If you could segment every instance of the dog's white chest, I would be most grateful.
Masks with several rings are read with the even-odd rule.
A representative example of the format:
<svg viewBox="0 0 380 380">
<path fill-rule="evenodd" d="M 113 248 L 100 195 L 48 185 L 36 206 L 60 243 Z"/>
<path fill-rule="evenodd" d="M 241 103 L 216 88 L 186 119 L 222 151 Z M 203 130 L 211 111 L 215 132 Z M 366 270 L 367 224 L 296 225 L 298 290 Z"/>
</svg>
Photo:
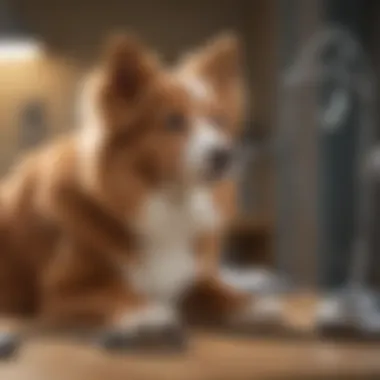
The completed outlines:
<svg viewBox="0 0 380 380">
<path fill-rule="evenodd" d="M 172 197 L 164 192 L 156 194 L 146 201 L 142 208 L 140 217 L 138 221 L 138 228 L 142 238 L 142 251 L 141 262 L 133 271 L 133 278 L 135 286 L 145 293 L 158 298 L 170 299 L 181 293 L 192 281 L 196 275 L 197 269 L 195 246 L 198 233 L 216 228 L 220 220 L 211 195 L 207 190 L 197 189 L 192 191 L 185 197 L 180 199 Z"/>
</svg>

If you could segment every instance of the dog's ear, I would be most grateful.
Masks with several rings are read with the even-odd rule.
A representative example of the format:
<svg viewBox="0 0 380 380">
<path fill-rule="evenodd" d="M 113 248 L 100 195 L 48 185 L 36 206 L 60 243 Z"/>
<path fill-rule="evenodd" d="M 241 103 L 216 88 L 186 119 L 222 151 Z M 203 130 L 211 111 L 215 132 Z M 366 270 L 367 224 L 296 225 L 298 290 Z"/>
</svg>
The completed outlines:
<svg viewBox="0 0 380 380">
<path fill-rule="evenodd" d="M 221 34 L 199 49 L 192 52 L 181 60 L 177 68 L 184 77 L 195 78 L 202 81 L 211 87 L 219 103 L 230 122 L 231 130 L 237 131 L 246 118 L 248 109 L 249 95 L 244 64 L 243 49 L 239 37 L 231 32 Z"/>
<path fill-rule="evenodd" d="M 195 51 L 183 59 L 180 64 L 181 68 L 186 68 L 207 79 L 211 84 L 220 89 L 235 83 L 241 80 L 244 74 L 242 64 L 242 49 L 240 41 L 237 35 L 231 32 L 226 32 L 213 39 L 203 47 Z"/>
<path fill-rule="evenodd" d="M 138 39 L 135 36 L 127 34 L 115 34 L 109 37 L 105 45 L 105 57 L 106 77 L 108 84 L 117 94 L 126 98 L 132 100 L 139 95 L 142 89 L 144 89 L 154 77 L 157 71 L 158 65 L 158 61 L 152 52 Z"/>
</svg>

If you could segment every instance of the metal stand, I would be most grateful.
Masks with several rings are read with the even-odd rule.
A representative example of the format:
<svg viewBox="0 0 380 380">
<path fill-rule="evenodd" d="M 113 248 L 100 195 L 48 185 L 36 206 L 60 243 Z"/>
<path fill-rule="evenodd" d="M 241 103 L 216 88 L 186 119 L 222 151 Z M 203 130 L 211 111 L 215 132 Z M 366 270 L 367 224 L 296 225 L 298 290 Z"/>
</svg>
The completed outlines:
<svg viewBox="0 0 380 380">
<path fill-rule="evenodd" d="M 374 76 L 360 43 L 345 28 L 326 28 L 308 43 L 298 59 L 284 77 L 283 88 L 283 111 L 281 115 L 283 127 L 278 139 L 280 170 L 287 185 L 283 197 L 297 198 L 303 206 L 312 205 L 314 201 L 304 202 L 302 197 L 308 193 L 307 184 L 300 179 L 299 156 L 293 157 L 297 150 L 297 140 L 300 129 L 311 125 L 298 126 L 294 103 L 289 105 L 292 93 L 302 92 L 302 88 L 312 87 L 317 94 L 320 89 L 325 91 L 317 116 L 320 127 L 319 138 L 319 174 L 316 181 L 321 193 L 317 199 L 319 214 L 319 234 L 318 255 L 328 259 L 321 267 L 322 274 L 321 278 L 326 295 L 318 314 L 317 325 L 322 331 L 334 334 L 348 329 L 362 337 L 380 336 L 380 309 L 377 296 L 370 288 L 369 275 L 375 252 L 377 216 L 380 211 L 375 205 L 379 196 L 380 180 L 380 151 L 376 151 L 367 157 L 375 142 L 374 88 Z M 283 208 L 280 217 L 280 230 L 281 257 L 290 260 L 294 249 L 294 215 L 289 211 L 295 207 L 288 201 L 287 210 Z M 352 216 L 344 207 L 352 207 Z M 352 226 L 345 224 L 350 217 L 352 221 Z M 340 186 L 347 180 L 347 189 Z M 349 229 L 342 232 L 339 226 Z M 351 130 L 341 130 L 351 125 Z M 316 215 L 314 209 L 308 215 Z M 303 209 L 303 215 L 308 213 Z"/>
</svg>

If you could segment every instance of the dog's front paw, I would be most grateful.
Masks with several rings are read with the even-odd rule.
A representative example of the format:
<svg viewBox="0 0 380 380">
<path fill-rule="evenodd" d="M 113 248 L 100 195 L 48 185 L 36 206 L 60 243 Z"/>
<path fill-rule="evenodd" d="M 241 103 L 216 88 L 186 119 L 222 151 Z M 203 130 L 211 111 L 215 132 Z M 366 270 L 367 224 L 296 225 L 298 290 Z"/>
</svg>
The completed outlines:
<svg viewBox="0 0 380 380">
<path fill-rule="evenodd" d="M 228 323 L 232 331 L 249 334 L 263 333 L 264 334 L 278 332 L 283 326 L 283 310 L 282 305 L 279 299 L 274 297 L 264 296 L 260 298 L 253 298 L 241 309 L 233 314 L 229 320 Z"/>
<path fill-rule="evenodd" d="M 103 333 L 100 340 L 100 344 L 107 349 L 147 349 L 151 348 L 170 349 L 183 349 L 186 343 L 186 338 L 184 330 L 178 319 L 177 314 L 173 308 L 160 304 L 151 304 L 141 309 L 127 312 L 118 318 L 115 329 L 110 330 Z"/>
</svg>

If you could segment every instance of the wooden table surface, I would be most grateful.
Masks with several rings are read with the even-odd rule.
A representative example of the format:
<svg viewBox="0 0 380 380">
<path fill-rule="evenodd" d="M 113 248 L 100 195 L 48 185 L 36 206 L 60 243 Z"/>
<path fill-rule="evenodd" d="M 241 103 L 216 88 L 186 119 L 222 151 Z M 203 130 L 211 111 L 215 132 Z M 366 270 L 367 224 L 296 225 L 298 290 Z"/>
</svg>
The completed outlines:
<svg viewBox="0 0 380 380">
<path fill-rule="evenodd" d="M 363 344 L 324 342 L 311 339 L 306 340 L 262 339 L 247 339 L 195 332 L 191 337 L 189 350 L 185 353 L 176 355 L 131 355 L 106 353 L 96 348 L 63 341 L 41 339 L 27 343 L 16 359 L 0 364 L 0 380 L 162 380 L 208 380 L 295 379 L 333 379 L 338 378 L 351 379 L 380 379 L 380 344 Z M 291 306 L 289 310 L 307 310 L 307 312 L 293 312 L 292 320 L 301 325 L 310 319 L 310 298 Z"/>
<path fill-rule="evenodd" d="M 186 354 L 154 356 L 142 355 L 129 356 L 124 354 L 106 354 L 96 349 L 60 342 L 37 342 L 28 344 L 17 359 L 0 365 L 0 379 L 9 380 L 146 380 L 168 380 L 172 379 L 185 380 L 217 380 L 273 378 L 302 379 L 315 378 L 328 379 L 339 375 L 345 378 L 349 375 L 359 379 L 372 377 L 380 380 L 380 348 L 373 346 L 340 345 L 331 343 L 289 342 L 280 342 L 260 340 L 251 341 L 202 335 L 193 338 L 192 347 Z"/>
</svg>

